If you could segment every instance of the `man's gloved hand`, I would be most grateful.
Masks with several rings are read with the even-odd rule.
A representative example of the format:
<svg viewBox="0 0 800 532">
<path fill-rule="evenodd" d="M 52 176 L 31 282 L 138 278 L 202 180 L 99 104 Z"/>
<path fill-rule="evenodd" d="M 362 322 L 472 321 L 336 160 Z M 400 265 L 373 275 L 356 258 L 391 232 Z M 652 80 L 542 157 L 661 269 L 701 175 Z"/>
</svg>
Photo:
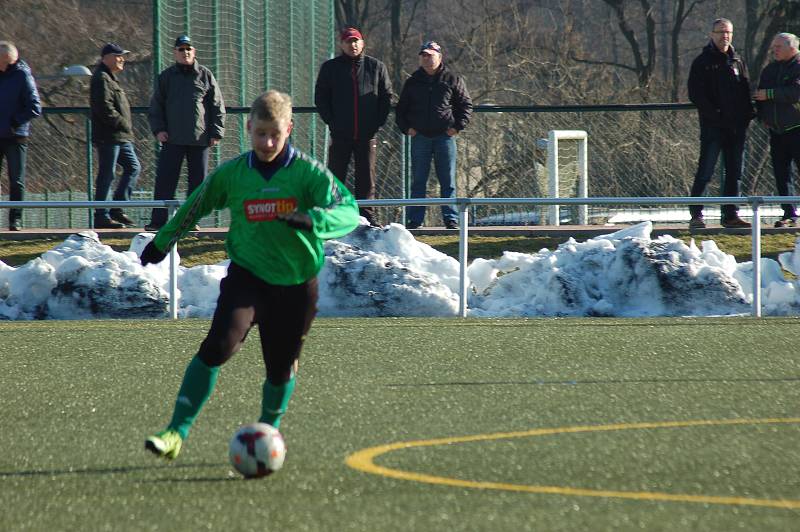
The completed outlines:
<svg viewBox="0 0 800 532">
<path fill-rule="evenodd" d="M 302 230 L 313 230 L 313 221 L 309 215 L 295 210 L 289 213 L 278 214 L 277 219 L 285 221 L 289 227 Z"/>
<path fill-rule="evenodd" d="M 160 251 L 155 245 L 153 240 L 151 240 L 142 251 L 140 257 L 140 261 L 143 266 L 150 264 L 155 264 L 161 262 L 165 258 L 167 254 Z"/>
</svg>

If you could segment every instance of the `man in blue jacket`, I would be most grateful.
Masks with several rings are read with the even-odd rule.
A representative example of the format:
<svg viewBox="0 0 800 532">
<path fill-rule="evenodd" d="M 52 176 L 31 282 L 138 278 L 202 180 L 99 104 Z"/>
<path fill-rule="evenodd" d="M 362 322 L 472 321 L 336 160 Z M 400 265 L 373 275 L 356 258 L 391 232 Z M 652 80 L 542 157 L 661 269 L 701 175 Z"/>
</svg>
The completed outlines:
<svg viewBox="0 0 800 532">
<path fill-rule="evenodd" d="M 420 67 L 404 84 L 396 110 L 396 124 L 403 133 L 411 137 L 412 180 L 411 198 L 425 198 L 431 161 L 433 159 L 440 186 L 440 198 L 455 198 L 456 154 L 455 136 L 469 124 L 473 106 L 463 78 L 450 71 L 442 61 L 442 49 L 438 43 L 430 41 L 422 45 L 419 53 Z M 407 207 L 407 228 L 415 230 L 424 224 L 425 207 L 421 206 Z M 452 229 L 458 228 L 458 214 L 452 205 L 444 205 L 441 209 L 445 228 Z"/>
<path fill-rule="evenodd" d="M 9 201 L 22 201 L 24 197 L 25 170 L 27 151 L 27 142 L 30 132 L 30 121 L 41 114 L 41 105 L 34 79 L 27 64 L 19 59 L 18 50 L 10 41 L 0 41 L 0 166 L 6 158 L 10 185 Z M 19 231 L 22 227 L 22 209 L 9 209 L 9 231 Z"/>
</svg>

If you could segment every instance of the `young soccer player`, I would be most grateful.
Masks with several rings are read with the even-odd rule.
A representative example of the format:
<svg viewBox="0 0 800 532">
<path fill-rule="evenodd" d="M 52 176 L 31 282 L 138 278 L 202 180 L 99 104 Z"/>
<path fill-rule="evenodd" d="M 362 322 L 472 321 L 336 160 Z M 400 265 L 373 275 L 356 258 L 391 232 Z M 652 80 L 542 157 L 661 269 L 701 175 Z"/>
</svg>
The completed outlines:
<svg viewBox="0 0 800 532">
<path fill-rule="evenodd" d="M 263 389 L 260 421 L 278 427 L 294 389 L 297 364 L 303 342 L 317 310 L 318 288 L 317 275 L 324 263 L 323 240 L 345 236 L 357 226 L 359 218 L 357 205 L 352 195 L 324 166 L 292 147 L 288 140 L 293 127 L 291 101 L 287 94 L 271 90 L 261 95 L 253 102 L 247 125 L 253 149 L 218 167 L 187 200 L 142 252 L 140 259 L 143 265 L 160 262 L 174 243 L 192 229 L 199 219 L 216 209 L 229 208 L 231 220 L 226 245 L 230 263 L 226 277 L 221 281 L 219 297 L 209 332 L 186 370 L 176 401 L 172 418 L 166 429 L 146 438 L 146 450 L 168 459 L 176 458 L 194 420 L 213 391 L 220 367 L 240 348 L 252 326 L 258 324 L 266 373 Z"/>
</svg>

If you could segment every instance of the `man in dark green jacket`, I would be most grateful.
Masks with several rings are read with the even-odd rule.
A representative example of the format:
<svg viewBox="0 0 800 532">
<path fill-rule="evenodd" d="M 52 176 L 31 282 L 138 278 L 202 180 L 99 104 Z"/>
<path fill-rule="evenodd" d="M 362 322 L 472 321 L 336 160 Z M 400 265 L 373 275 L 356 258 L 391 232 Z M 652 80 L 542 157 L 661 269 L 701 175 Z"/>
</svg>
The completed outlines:
<svg viewBox="0 0 800 532">
<path fill-rule="evenodd" d="M 789 33 L 778 33 L 771 42 L 771 49 L 774 59 L 761 73 L 758 89 L 754 95 L 760 120 L 770 129 L 770 151 L 778 195 L 782 196 L 795 195 L 791 188 L 791 168 L 793 160 L 798 171 L 800 171 L 800 53 L 797 35 Z M 794 204 L 782 204 L 783 212 L 782 219 L 776 222 L 775 227 L 793 227 L 797 225 L 797 214 Z"/>
<path fill-rule="evenodd" d="M 124 69 L 125 57 L 129 52 L 115 43 L 108 43 L 101 49 L 101 59 L 92 76 L 90 92 L 90 102 L 92 129 L 92 141 L 98 151 L 98 172 L 96 180 L 95 201 L 106 201 L 115 173 L 115 168 L 118 163 L 123 170 L 113 196 L 114 201 L 128 201 L 131 197 L 131 192 L 137 181 L 141 168 L 132 143 L 134 141 L 130 105 L 127 96 L 117 80 L 116 75 Z M 95 210 L 94 228 L 119 228 L 135 225 L 135 222 L 125 215 L 121 209 L 110 209 L 99 208 Z"/>
<path fill-rule="evenodd" d="M 151 130 L 162 146 L 157 165 L 154 199 L 174 199 L 183 159 L 187 160 L 188 181 L 187 197 L 203 182 L 207 173 L 209 148 L 217 145 L 224 135 L 225 106 L 222 94 L 213 73 L 207 68 L 199 64 L 196 59 L 196 50 L 188 36 L 182 35 L 176 39 L 174 52 L 176 63 L 160 73 L 156 82 L 148 116 Z M 158 230 L 167 222 L 167 209 L 153 209 L 151 223 L 145 226 L 145 230 Z"/>
</svg>

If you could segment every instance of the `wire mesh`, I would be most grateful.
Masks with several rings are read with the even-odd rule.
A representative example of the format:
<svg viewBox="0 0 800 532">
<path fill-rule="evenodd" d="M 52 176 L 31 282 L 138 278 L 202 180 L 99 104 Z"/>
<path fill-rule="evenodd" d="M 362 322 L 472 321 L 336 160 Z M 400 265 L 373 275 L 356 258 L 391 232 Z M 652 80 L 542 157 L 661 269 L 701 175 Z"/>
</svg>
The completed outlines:
<svg viewBox="0 0 800 532">
<path fill-rule="evenodd" d="M 551 129 L 579 129 L 588 131 L 589 197 L 684 197 L 689 195 L 698 160 L 699 130 L 694 109 L 592 111 L 588 110 L 569 112 L 542 111 L 478 112 L 458 138 L 457 195 L 463 197 L 547 197 L 546 148 L 538 143 Z M 48 108 L 43 118 L 35 120 L 28 150 L 26 199 L 86 199 L 88 182 L 86 110 Z M 377 198 L 404 198 L 404 177 L 410 162 L 404 152 L 404 137 L 390 121 L 378 134 L 377 171 Z M 749 129 L 741 191 L 742 195 L 775 195 L 770 159 L 768 132 L 756 122 Z M 152 198 L 156 148 L 147 124 L 145 109 L 135 108 L 134 117 L 136 151 L 144 167 L 136 189 L 136 199 Z M 470 218 L 486 224 L 521 224 L 542 223 L 547 213 L 517 207 L 475 206 Z M 297 112 L 292 140 L 298 148 L 324 159 L 324 131 L 313 112 Z M 29 227 L 86 227 L 87 213 L 55 209 L 51 212 L 32 209 L 24 212 L 24 224 Z M 250 144 L 234 130 L 244 120 L 245 109 L 228 113 L 226 138 L 212 154 L 210 167 L 239 153 Z M 379 208 L 377 219 L 383 223 L 402 222 L 400 207 Z M 576 156 L 567 143 L 562 144 L 562 176 L 567 175 Z M 613 212 L 592 205 L 589 223 L 603 223 Z M 711 181 L 707 193 L 711 197 L 721 193 L 719 178 Z M 225 214 L 204 220 L 201 225 L 226 224 Z M 439 208 L 429 208 L 428 225 L 439 223 Z M 438 197 L 438 183 L 433 176 L 429 182 L 429 197 Z M 185 174 L 179 182 L 179 199 L 186 192 Z M 149 221 L 149 213 L 134 213 L 135 220 Z M 345 182 L 352 187 L 352 164 Z M 96 156 L 93 160 L 91 178 L 96 175 Z M 569 209 L 563 208 L 564 217 L 571 218 Z M 573 184 L 563 195 L 574 194 Z M 2 199 L 8 199 L 4 185 Z"/>
</svg>

